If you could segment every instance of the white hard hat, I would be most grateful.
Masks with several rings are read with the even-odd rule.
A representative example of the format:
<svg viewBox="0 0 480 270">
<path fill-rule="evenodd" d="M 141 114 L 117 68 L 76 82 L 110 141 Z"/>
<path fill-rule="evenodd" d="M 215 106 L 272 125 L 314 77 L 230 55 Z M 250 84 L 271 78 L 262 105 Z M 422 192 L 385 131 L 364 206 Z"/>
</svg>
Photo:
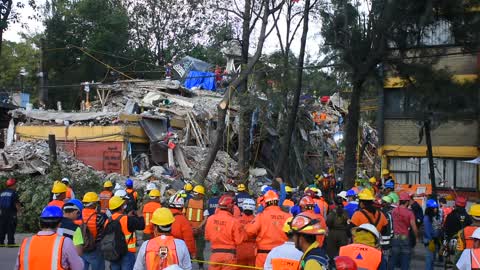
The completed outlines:
<svg viewBox="0 0 480 270">
<path fill-rule="evenodd" d="M 241 206 L 243 210 L 246 210 L 255 211 L 256 207 L 256 204 L 254 200 L 249 198 L 248 198 L 243 201 Z"/>
<path fill-rule="evenodd" d="M 472 235 L 471 238 L 480 240 L 480 228 L 479 228 L 475 229 L 475 230 Z"/>
<path fill-rule="evenodd" d="M 346 200 L 347 200 L 347 195 L 346 197 L 347 193 L 346 191 L 341 191 L 341 192 L 337 194 L 337 196 L 342 198 Z"/>
<path fill-rule="evenodd" d="M 380 239 L 380 235 L 376 227 L 373 225 L 369 223 L 365 223 L 355 228 L 355 230 L 359 230 L 360 229 L 368 231 L 372 233 L 376 237 L 377 241 Z"/>
<path fill-rule="evenodd" d="M 70 180 L 69 179 L 65 177 L 66 178 L 62 178 L 61 182 L 65 182 L 70 183 Z"/>
<path fill-rule="evenodd" d="M 156 189 L 156 185 L 155 184 L 150 182 L 150 184 L 149 182 L 146 186 L 146 190 L 147 192 L 152 190 L 155 189 Z"/>
<path fill-rule="evenodd" d="M 124 190 L 117 190 L 116 192 L 115 190 L 114 196 L 120 197 L 123 198 L 127 196 L 127 192 Z"/>
<path fill-rule="evenodd" d="M 322 197 L 322 191 L 319 189 L 318 188 L 316 193 L 318 197 Z"/>
<path fill-rule="evenodd" d="M 263 185 L 261 188 L 261 192 L 265 192 L 263 191 L 269 186 L 267 185 Z"/>
<path fill-rule="evenodd" d="M 175 194 L 169 198 L 168 207 L 173 208 L 183 208 L 185 204 L 185 200 L 184 199 L 181 195 L 182 194 Z"/>
</svg>

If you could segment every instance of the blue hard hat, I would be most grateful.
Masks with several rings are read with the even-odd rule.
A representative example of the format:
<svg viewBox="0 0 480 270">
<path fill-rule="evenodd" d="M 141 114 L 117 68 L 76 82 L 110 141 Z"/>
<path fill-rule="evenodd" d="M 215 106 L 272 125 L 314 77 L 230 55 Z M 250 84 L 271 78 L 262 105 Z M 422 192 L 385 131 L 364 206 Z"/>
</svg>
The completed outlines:
<svg viewBox="0 0 480 270">
<path fill-rule="evenodd" d="M 427 208 L 438 208 L 438 204 L 436 200 L 432 199 L 428 199 L 430 200 L 427 200 L 426 205 Z"/>
<path fill-rule="evenodd" d="M 80 200 L 76 199 L 72 199 L 68 200 L 65 204 L 67 205 L 68 204 L 72 204 L 76 206 L 79 209 L 80 213 L 83 209 L 84 208 L 83 204 Z"/>
<path fill-rule="evenodd" d="M 128 178 L 125 183 L 126 186 L 128 187 L 132 187 L 133 185 L 133 180 L 129 178 Z"/>
<path fill-rule="evenodd" d="M 63 214 L 62 209 L 61 209 L 57 206 L 48 206 L 44 208 L 40 216 L 40 218 L 50 218 L 52 219 L 57 218 L 62 218 L 63 216 Z"/>
<path fill-rule="evenodd" d="M 269 186 L 265 187 L 262 191 L 262 195 L 266 194 L 267 191 L 272 190 L 273 190 L 273 188 Z"/>
<path fill-rule="evenodd" d="M 385 186 L 385 188 L 395 189 L 394 188 L 395 185 L 393 181 L 387 181 L 384 186 Z"/>
<path fill-rule="evenodd" d="M 351 189 L 347 191 L 346 196 L 348 197 L 357 195 L 355 194 L 357 193 L 353 190 Z"/>
</svg>

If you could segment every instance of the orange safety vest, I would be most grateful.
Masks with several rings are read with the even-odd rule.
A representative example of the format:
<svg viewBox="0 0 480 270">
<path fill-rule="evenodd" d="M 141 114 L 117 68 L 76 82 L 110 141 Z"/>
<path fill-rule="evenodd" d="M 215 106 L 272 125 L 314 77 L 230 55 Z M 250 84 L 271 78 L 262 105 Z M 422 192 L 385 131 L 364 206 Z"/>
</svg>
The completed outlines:
<svg viewBox="0 0 480 270">
<path fill-rule="evenodd" d="M 124 190 L 128 193 L 126 194 L 128 194 L 132 196 L 136 203 L 138 197 L 138 193 L 134 190 L 132 189 L 128 189 L 128 188 Z"/>
<path fill-rule="evenodd" d="M 321 214 L 324 218 L 325 219 L 326 219 L 328 210 L 328 203 L 322 198 L 319 199 L 315 198 L 314 197 L 314 201 L 318 206 L 320 208 Z"/>
<path fill-rule="evenodd" d="M 478 249 L 472 249 L 470 250 L 471 260 L 471 268 L 472 270 L 476 270 L 480 269 L 480 248 L 476 248 Z"/>
<path fill-rule="evenodd" d="M 159 202 L 151 201 L 147 203 L 146 203 L 143 208 L 143 214 L 145 222 L 145 225 L 144 234 L 153 234 L 153 224 L 150 222 L 154 211 L 162 206 L 161 205 Z"/>
<path fill-rule="evenodd" d="M 377 270 L 381 262 L 382 258 L 382 252 L 379 250 L 373 247 L 361 244 L 352 244 L 340 247 L 339 256 L 346 256 L 352 258 L 356 263 L 359 270 Z"/>
<path fill-rule="evenodd" d="M 65 199 L 67 200 L 72 199 L 72 195 L 73 191 L 71 187 L 67 187 L 67 190 Z"/>
<path fill-rule="evenodd" d="M 145 260 L 146 270 L 152 270 L 163 269 L 171 265 L 178 264 L 178 257 L 174 240 L 174 237 L 170 236 L 162 235 L 149 240 L 147 246 L 146 245 Z"/>
<path fill-rule="evenodd" d="M 199 228 L 203 220 L 204 205 L 204 201 L 195 199 L 193 199 L 193 198 L 188 200 L 188 204 L 186 210 L 186 216 L 187 220 L 189 220 L 193 228 Z"/>
<path fill-rule="evenodd" d="M 104 190 L 99 194 L 100 204 L 101 209 L 102 213 L 105 213 L 108 208 L 108 204 L 110 199 L 113 195 L 113 192 L 106 190 Z"/>
<path fill-rule="evenodd" d="M 53 265 L 56 269 L 63 270 L 62 261 L 62 250 L 65 237 L 54 233 L 51 235 L 37 235 L 24 239 L 21 246 L 18 259 L 19 265 L 19 270 L 38 269 L 53 269 Z"/>
<path fill-rule="evenodd" d="M 131 252 L 135 253 L 136 251 L 136 236 L 135 232 L 132 232 L 128 231 L 128 226 L 127 224 L 128 216 L 123 216 L 119 221 L 121 225 L 122 231 L 125 237 L 126 243 L 127 243 L 128 251 Z M 114 213 L 112 216 L 112 220 L 115 220 L 122 214 L 118 213 Z"/>
<path fill-rule="evenodd" d="M 97 212 L 96 213 L 95 209 L 92 209 L 84 208 L 82 212 L 82 222 L 87 225 L 88 228 L 94 239 L 96 239 L 97 235 L 97 216 L 96 218 Z"/>
<path fill-rule="evenodd" d="M 473 245 L 474 239 L 473 239 L 470 237 L 474 234 L 472 233 L 479 227 L 473 226 L 468 226 L 463 229 L 463 236 L 465 245 L 464 249 L 473 249 Z"/>
<path fill-rule="evenodd" d="M 271 260 L 272 268 L 274 270 L 282 270 L 299 269 L 300 263 L 299 261 L 290 259 L 282 258 L 274 258 Z"/>
<path fill-rule="evenodd" d="M 64 203 L 64 201 L 58 200 L 53 200 L 47 205 L 50 206 L 56 206 L 62 209 L 63 209 Z"/>
</svg>

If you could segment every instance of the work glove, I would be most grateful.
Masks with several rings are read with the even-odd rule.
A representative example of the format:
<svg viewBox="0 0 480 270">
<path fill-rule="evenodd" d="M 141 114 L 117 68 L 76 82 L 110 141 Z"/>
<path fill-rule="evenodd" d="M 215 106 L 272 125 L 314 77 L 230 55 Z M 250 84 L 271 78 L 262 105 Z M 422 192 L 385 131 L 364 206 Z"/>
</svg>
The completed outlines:
<svg viewBox="0 0 480 270">
<path fill-rule="evenodd" d="M 299 205 L 294 205 L 294 206 L 290 208 L 290 213 L 294 216 L 295 216 L 301 213 L 301 209 Z"/>
<path fill-rule="evenodd" d="M 321 210 L 317 204 L 315 204 L 314 209 L 314 213 L 317 214 L 321 214 Z"/>
</svg>

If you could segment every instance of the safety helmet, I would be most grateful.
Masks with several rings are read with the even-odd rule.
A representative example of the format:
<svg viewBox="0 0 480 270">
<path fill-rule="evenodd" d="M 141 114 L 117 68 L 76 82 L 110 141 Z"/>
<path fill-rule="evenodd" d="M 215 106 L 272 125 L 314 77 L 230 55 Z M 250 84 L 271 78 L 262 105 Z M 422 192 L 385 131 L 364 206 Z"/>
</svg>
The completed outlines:
<svg viewBox="0 0 480 270">
<path fill-rule="evenodd" d="M 12 178 L 9 178 L 6 182 L 6 186 L 8 187 L 12 186 L 16 184 L 16 179 Z"/>
<path fill-rule="evenodd" d="M 124 200 L 123 198 L 117 196 L 113 196 L 109 201 L 109 208 L 110 210 L 114 210 L 118 208 L 123 205 L 125 201 Z"/>
<path fill-rule="evenodd" d="M 480 204 L 476 203 L 476 204 L 471 205 L 470 209 L 468 213 L 471 216 L 476 217 L 480 217 Z"/>
<path fill-rule="evenodd" d="M 84 196 L 82 200 L 83 203 L 87 203 L 98 202 L 99 200 L 99 196 L 94 192 L 87 192 Z"/>
<path fill-rule="evenodd" d="M 128 178 L 125 183 L 126 187 L 133 187 L 133 180 L 129 178 Z"/>
<path fill-rule="evenodd" d="M 315 176 L 315 180 L 316 178 L 318 180 L 321 176 L 318 174 L 316 174 Z"/>
<path fill-rule="evenodd" d="M 376 184 L 377 180 L 375 177 L 371 177 L 369 180 L 370 183 L 375 184 Z"/>
<path fill-rule="evenodd" d="M 411 197 L 410 196 L 407 192 L 401 192 L 399 195 L 399 200 L 402 201 L 409 201 Z"/>
<path fill-rule="evenodd" d="M 372 193 L 369 189 L 363 189 L 358 195 L 359 200 L 367 201 L 371 201 L 375 200 L 375 198 Z"/>
<path fill-rule="evenodd" d="M 242 208 L 245 212 L 245 210 L 255 211 L 256 207 L 256 204 L 254 200 L 249 198 L 245 199 L 242 203 Z"/>
<path fill-rule="evenodd" d="M 306 196 L 302 197 L 299 203 L 299 206 L 303 208 L 304 207 L 313 207 L 315 204 L 314 200 L 309 196 Z"/>
<path fill-rule="evenodd" d="M 382 198 L 382 202 L 383 201 L 390 204 L 393 203 L 393 198 L 389 196 L 383 196 Z"/>
<path fill-rule="evenodd" d="M 231 210 L 233 209 L 234 203 L 234 199 L 232 196 L 228 195 L 222 195 L 219 199 L 218 206 L 220 209 Z"/>
<path fill-rule="evenodd" d="M 460 207 L 465 207 L 467 202 L 467 201 L 466 197 L 462 196 L 458 196 L 455 200 L 455 206 Z"/>
<path fill-rule="evenodd" d="M 389 170 L 387 169 L 383 169 L 382 171 L 382 175 L 386 175 L 390 174 Z"/>
<path fill-rule="evenodd" d="M 292 231 L 291 223 L 293 219 L 293 217 L 288 217 L 282 228 L 283 232 L 287 233 L 291 233 Z"/>
<path fill-rule="evenodd" d="M 105 182 L 103 186 L 104 188 L 108 188 L 113 187 L 113 183 L 109 180 L 105 181 Z"/>
<path fill-rule="evenodd" d="M 266 203 L 268 203 L 273 201 L 277 201 L 279 200 L 279 196 L 278 195 L 275 191 L 271 190 L 267 191 L 263 197 L 264 197 L 265 204 Z"/>
<path fill-rule="evenodd" d="M 273 188 L 269 186 L 265 185 L 263 187 L 262 185 L 261 191 L 262 195 L 266 194 L 268 191 L 273 190 Z"/>
<path fill-rule="evenodd" d="M 42 211 L 41 215 L 40 216 L 41 219 L 59 219 L 63 217 L 63 211 L 57 206 L 46 206 Z"/>
<path fill-rule="evenodd" d="M 347 191 L 346 196 L 348 197 L 352 197 L 357 195 L 355 191 L 352 189 L 351 189 Z"/>
<path fill-rule="evenodd" d="M 65 177 L 61 179 L 61 182 L 65 183 L 70 184 L 70 180 L 67 178 Z"/>
<path fill-rule="evenodd" d="M 448 202 L 450 199 L 450 201 L 455 199 L 453 195 L 451 194 L 447 194 L 449 195 L 445 196 L 445 198 Z"/>
<path fill-rule="evenodd" d="M 288 193 L 292 193 L 293 192 L 293 188 L 289 186 L 285 186 L 285 192 Z"/>
<path fill-rule="evenodd" d="M 315 191 L 309 188 L 310 189 L 307 189 L 304 193 L 305 196 L 308 196 L 312 198 L 315 198 L 317 195 Z"/>
<path fill-rule="evenodd" d="M 429 208 L 438 208 L 438 204 L 436 200 L 432 199 L 428 199 L 426 203 L 426 207 Z"/>
<path fill-rule="evenodd" d="M 336 270 L 356 270 L 358 269 L 355 261 L 351 258 L 347 256 L 338 256 L 334 258 Z"/>
<path fill-rule="evenodd" d="M 237 186 L 237 191 L 241 192 L 239 191 L 245 191 L 246 189 L 246 188 L 245 184 L 242 183 Z"/>
<path fill-rule="evenodd" d="M 151 223 L 152 223 L 159 226 L 167 226 L 171 224 L 175 221 L 175 219 L 171 211 L 167 208 L 162 207 L 155 210 L 152 215 Z"/>
<path fill-rule="evenodd" d="M 325 234 L 325 229 L 321 226 L 320 222 L 315 216 L 315 214 L 311 213 L 303 212 L 294 217 L 291 223 L 291 228 L 294 233 L 305 234 L 317 235 L 320 234 Z"/>
<path fill-rule="evenodd" d="M 373 224 L 367 223 L 365 223 L 355 228 L 354 229 L 355 232 L 361 230 L 365 230 L 373 234 L 378 242 L 380 238 L 380 234 L 377 229 Z"/>
<path fill-rule="evenodd" d="M 149 192 L 149 197 L 152 198 L 160 197 L 161 195 L 160 190 L 156 189 L 154 189 Z"/>
<path fill-rule="evenodd" d="M 193 188 L 192 184 L 188 183 L 187 182 L 184 186 L 184 190 L 188 192 L 193 190 Z"/>
<path fill-rule="evenodd" d="M 328 171 L 329 174 L 333 174 L 335 171 L 334 167 L 330 167 Z"/>
<path fill-rule="evenodd" d="M 477 228 L 477 230 L 476 228 L 472 234 L 471 238 L 475 239 L 479 239 L 480 241 L 480 228 Z"/>
<path fill-rule="evenodd" d="M 341 191 L 341 192 L 337 194 L 337 196 L 345 200 L 347 200 L 347 192 L 345 191 Z"/>
<path fill-rule="evenodd" d="M 63 193 L 67 192 L 67 186 L 63 183 L 59 181 L 55 181 L 53 186 L 51 192 L 55 194 Z"/>
<path fill-rule="evenodd" d="M 205 188 L 201 185 L 197 185 L 193 188 L 193 192 L 199 193 L 200 194 L 205 195 Z"/>
<path fill-rule="evenodd" d="M 153 190 L 156 189 L 156 185 L 155 184 L 150 182 L 150 184 L 149 182 L 146 186 L 146 191 L 148 192 Z"/>
<path fill-rule="evenodd" d="M 175 208 L 180 209 L 184 207 L 185 206 L 185 202 L 183 197 L 179 194 L 175 194 L 169 198 L 168 204 L 170 208 Z"/>
<path fill-rule="evenodd" d="M 316 189 L 316 193 L 317 197 L 322 197 L 322 195 L 323 195 L 321 190 L 320 189 Z"/>
<path fill-rule="evenodd" d="M 391 181 L 387 181 L 384 186 L 386 188 L 390 189 L 394 189 L 395 185 L 393 181 L 389 180 Z"/>
<path fill-rule="evenodd" d="M 117 190 L 114 194 L 114 196 L 121 197 L 119 198 L 123 198 L 127 197 L 127 193 L 126 191 L 122 189 L 123 190 Z"/>
<path fill-rule="evenodd" d="M 71 209 L 75 209 L 80 211 L 80 212 L 82 211 L 84 207 L 82 202 L 80 200 L 76 199 L 71 199 L 67 201 L 66 202 L 63 207 L 63 210 Z"/>
</svg>

